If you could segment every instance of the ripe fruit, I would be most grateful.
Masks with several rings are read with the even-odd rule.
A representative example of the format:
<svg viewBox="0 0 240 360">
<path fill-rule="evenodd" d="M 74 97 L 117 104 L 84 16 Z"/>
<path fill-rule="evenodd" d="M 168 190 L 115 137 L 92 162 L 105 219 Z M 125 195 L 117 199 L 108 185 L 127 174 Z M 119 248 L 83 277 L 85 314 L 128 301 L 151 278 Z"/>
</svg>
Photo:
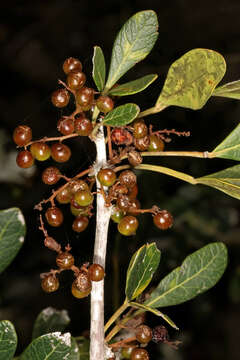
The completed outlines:
<svg viewBox="0 0 240 360">
<path fill-rule="evenodd" d="M 88 184 L 85 181 L 81 180 L 73 180 L 68 184 L 69 188 L 72 193 L 73 194 L 77 192 L 79 190 L 86 190 L 90 191 L 89 190 Z"/>
<path fill-rule="evenodd" d="M 56 143 L 51 146 L 51 151 L 52 157 L 56 162 L 60 162 L 60 163 L 68 161 L 71 156 L 71 151 L 69 147 L 68 146 L 61 143 Z"/>
<path fill-rule="evenodd" d="M 75 280 L 72 285 L 71 291 L 73 296 L 80 299 L 81 298 L 87 297 L 90 293 L 91 292 L 91 288 L 87 289 L 89 290 L 83 291 L 78 290 L 77 286 L 76 288 Z"/>
<path fill-rule="evenodd" d="M 87 217 L 86 216 L 78 215 L 73 222 L 72 227 L 72 228 L 75 232 L 79 232 L 79 233 L 83 231 L 87 228 L 89 221 Z"/>
<path fill-rule="evenodd" d="M 78 118 L 75 119 L 74 124 L 75 131 L 78 135 L 83 136 L 87 136 L 91 134 L 93 128 L 92 123 L 85 115 L 81 114 Z"/>
<path fill-rule="evenodd" d="M 140 343 L 145 344 L 152 340 L 152 331 L 150 327 L 146 325 L 139 325 L 136 329 L 136 338 Z"/>
<path fill-rule="evenodd" d="M 13 135 L 13 139 L 16 144 L 16 145 L 20 146 L 24 146 L 29 142 L 31 141 L 32 137 L 32 131 L 30 127 L 25 125 L 19 125 L 19 126 L 15 128 Z"/>
<path fill-rule="evenodd" d="M 128 195 L 131 200 L 132 200 L 136 199 L 138 192 L 138 188 L 137 184 L 130 189 L 129 190 Z"/>
<path fill-rule="evenodd" d="M 165 230 L 169 228 L 173 225 L 173 218 L 171 214 L 171 213 L 166 210 L 162 210 L 153 217 L 153 221 L 156 226 L 157 227 L 162 230 Z"/>
<path fill-rule="evenodd" d="M 142 163 L 142 159 L 143 161 L 141 154 L 135 150 L 131 150 L 128 154 L 128 160 L 131 166 L 135 167 L 136 166 Z"/>
<path fill-rule="evenodd" d="M 31 167 L 34 163 L 34 159 L 30 151 L 27 150 L 23 150 L 18 153 L 16 160 L 17 165 L 22 168 L 27 168 Z"/>
<path fill-rule="evenodd" d="M 130 206 L 131 202 L 128 196 L 129 195 L 119 195 L 117 199 L 117 200 L 116 204 L 119 209 L 124 211 L 128 211 L 128 210 Z"/>
<path fill-rule="evenodd" d="M 41 286 L 43 290 L 44 291 L 48 293 L 55 292 L 59 287 L 59 281 L 54 274 L 49 274 L 43 278 L 41 282 Z"/>
<path fill-rule="evenodd" d="M 80 271 L 78 275 L 74 281 L 75 286 L 78 290 L 82 292 L 86 292 L 90 290 L 91 292 L 92 285 L 91 280 L 88 273 L 84 271 Z"/>
<path fill-rule="evenodd" d="M 67 252 L 62 252 L 58 254 L 56 258 L 56 262 L 57 266 L 61 269 L 70 269 L 74 264 L 74 257 L 70 253 L 66 251 Z"/>
<path fill-rule="evenodd" d="M 149 356 L 147 350 L 146 350 L 142 348 L 134 348 L 131 354 L 130 360 L 149 360 Z"/>
<path fill-rule="evenodd" d="M 138 199 L 133 199 L 130 203 L 130 205 L 127 211 L 128 214 L 131 215 L 136 216 L 140 213 L 137 210 L 141 208 L 141 207 L 140 203 Z"/>
<path fill-rule="evenodd" d="M 74 129 L 74 121 L 72 119 L 68 118 L 61 118 L 58 122 L 57 127 L 59 131 L 60 132 L 64 135 L 68 135 L 73 133 Z"/>
<path fill-rule="evenodd" d="M 100 183 L 104 186 L 110 187 L 111 186 L 115 183 L 116 179 L 116 174 L 113 170 L 109 168 L 104 168 L 106 169 L 102 169 L 98 172 L 97 177 Z"/>
<path fill-rule="evenodd" d="M 59 191 L 57 195 L 56 196 L 57 201 L 62 204 L 66 204 L 69 203 L 72 197 L 72 194 L 68 186 Z"/>
<path fill-rule="evenodd" d="M 94 99 L 94 90 L 91 88 L 85 87 L 80 88 L 82 89 L 77 90 L 76 95 L 76 100 L 79 105 L 80 105 L 83 111 L 86 111 L 90 109 L 93 103 Z"/>
<path fill-rule="evenodd" d="M 137 179 L 136 175 L 130 170 L 126 170 L 120 173 L 119 180 L 121 184 L 126 186 L 127 188 L 131 188 L 136 185 Z"/>
<path fill-rule="evenodd" d="M 72 57 L 70 57 L 66 59 L 63 64 L 63 72 L 64 70 L 65 74 L 68 74 L 73 71 L 77 71 L 76 70 L 81 72 L 82 70 L 82 66 L 81 62 L 77 59 Z"/>
<path fill-rule="evenodd" d="M 92 281 L 101 281 L 104 277 L 105 274 L 104 269 L 100 264 L 92 264 L 88 269 L 88 273 L 91 280 Z"/>
<path fill-rule="evenodd" d="M 126 214 L 123 211 L 115 207 L 114 210 L 113 215 L 112 213 L 111 218 L 115 223 L 119 223 L 124 216 Z"/>
<path fill-rule="evenodd" d="M 51 207 L 50 209 L 49 207 L 45 213 L 45 216 L 47 221 L 51 226 L 56 227 L 60 226 L 62 224 L 64 217 L 63 219 L 63 214 L 61 210 L 59 208 L 55 207 Z"/>
<path fill-rule="evenodd" d="M 137 119 L 139 120 L 135 120 L 133 126 L 133 134 L 134 138 L 138 138 L 136 139 L 142 138 L 146 136 L 148 132 L 148 129 L 143 119 Z"/>
<path fill-rule="evenodd" d="M 120 222 L 119 221 L 118 227 L 118 231 L 123 235 L 127 236 L 134 235 L 137 229 L 139 224 L 137 218 L 133 216 L 124 216 Z"/>
<path fill-rule="evenodd" d="M 94 198 L 90 191 L 86 190 L 78 190 L 74 195 L 74 199 L 77 203 L 79 205 L 84 207 L 89 205 L 93 202 Z"/>
<path fill-rule="evenodd" d="M 112 142 L 116 144 L 117 145 L 124 145 L 128 146 L 132 143 L 133 139 L 132 134 L 131 136 L 130 132 L 125 129 L 121 128 L 114 128 L 111 133 L 111 138 Z"/>
<path fill-rule="evenodd" d="M 48 159 L 51 155 L 51 150 L 50 148 L 46 143 L 42 142 L 36 142 L 30 145 L 30 151 L 34 158 L 40 161 L 44 161 Z"/>
<path fill-rule="evenodd" d="M 163 151 L 165 146 L 165 145 L 162 139 L 161 139 L 155 135 L 152 135 L 148 138 L 150 138 L 150 142 L 148 147 L 148 151 L 153 151 L 151 152 L 158 151 Z"/>
<path fill-rule="evenodd" d="M 86 75 L 82 72 L 75 70 L 70 72 L 67 77 L 67 83 L 69 88 L 73 90 L 75 90 L 79 89 L 85 84 L 86 80 Z"/>
<path fill-rule="evenodd" d="M 111 111 L 114 107 L 114 103 L 112 99 L 108 96 L 102 96 L 104 95 L 100 96 L 99 97 L 96 102 L 96 104 L 100 112 L 107 113 Z"/>
<path fill-rule="evenodd" d="M 45 184 L 49 185 L 53 185 L 57 183 L 60 178 L 61 174 L 61 173 L 58 168 L 52 166 L 45 169 L 42 174 L 42 180 Z"/>
<path fill-rule="evenodd" d="M 146 151 L 148 149 L 150 142 L 150 138 L 148 135 L 142 138 L 134 138 L 133 143 L 134 141 L 134 146 L 135 146 L 137 150 L 142 151 Z"/>
<path fill-rule="evenodd" d="M 67 106 L 69 102 L 70 98 L 69 92 L 65 89 L 58 89 L 52 93 L 51 99 L 52 103 L 55 107 L 61 108 Z"/>
</svg>

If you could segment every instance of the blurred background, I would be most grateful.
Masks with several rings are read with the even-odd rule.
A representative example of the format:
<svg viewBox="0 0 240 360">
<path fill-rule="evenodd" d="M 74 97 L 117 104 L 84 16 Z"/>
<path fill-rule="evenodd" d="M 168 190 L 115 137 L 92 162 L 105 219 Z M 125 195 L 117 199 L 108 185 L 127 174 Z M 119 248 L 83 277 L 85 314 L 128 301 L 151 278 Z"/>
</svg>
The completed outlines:
<svg viewBox="0 0 240 360">
<path fill-rule="evenodd" d="M 15 324 L 19 338 L 18 353 L 29 343 L 34 320 L 39 312 L 48 305 L 60 309 L 67 309 L 72 320 L 69 328 L 73 335 L 78 335 L 89 329 L 89 298 L 80 301 L 72 297 L 70 289 L 72 279 L 70 274 L 62 275 L 60 291 L 49 295 L 41 292 L 39 274 L 55 267 L 55 255 L 43 246 L 43 237 L 39 230 L 38 213 L 33 208 L 40 200 L 49 196 L 51 190 L 41 182 L 41 171 L 52 162 L 38 163 L 27 171 L 17 168 L 15 160 L 17 152 L 12 140 L 12 134 L 15 127 L 20 124 L 31 126 L 34 139 L 57 135 L 56 124 L 61 115 L 67 113 L 52 107 L 49 95 L 58 87 L 57 79 L 65 80 L 61 65 L 68 56 L 78 57 L 83 62 L 83 70 L 88 76 L 88 84 L 93 86 L 91 76 L 93 45 L 102 46 L 108 65 L 115 35 L 126 20 L 139 10 L 154 9 L 159 17 L 159 38 L 151 54 L 124 77 L 121 81 L 131 80 L 149 73 L 159 73 L 159 79 L 147 90 L 130 100 L 138 103 L 143 110 L 153 105 L 160 91 L 170 64 L 186 52 L 197 47 L 208 48 L 218 51 L 226 58 L 227 70 L 223 83 L 240 79 L 240 1 L 212 0 L 197 2 L 186 0 L 174 0 L 170 2 L 148 1 L 93 1 L 18 1 L 14 0 L 0 4 L 0 70 L 1 74 L 0 101 L 1 114 L 0 119 L 0 209 L 16 206 L 22 208 L 27 224 L 27 234 L 24 246 L 12 264 L 0 277 L 0 319 L 9 319 Z M 186 304 L 164 309 L 180 328 L 179 332 L 169 329 L 170 337 L 183 342 L 178 352 L 165 345 L 150 345 L 151 359 L 179 360 L 188 359 L 239 360 L 240 348 L 238 327 L 240 318 L 240 266 L 239 261 L 240 249 L 239 202 L 216 190 L 201 186 L 195 187 L 164 175 L 138 172 L 139 198 L 143 208 L 156 204 L 174 215 L 174 225 L 170 231 L 162 232 L 153 226 L 151 216 L 140 216 L 140 229 L 135 237 L 120 237 L 113 223 L 110 227 L 106 273 L 106 317 L 110 316 L 113 310 L 123 301 L 126 269 L 131 256 L 137 248 L 147 241 L 156 241 L 162 252 L 161 266 L 154 280 L 156 284 L 166 274 L 181 263 L 188 254 L 213 241 L 224 241 L 228 247 L 230 260 L 226 273 L 216 287 Z M 174 128 L 179 131 L 191 131 L 191 137 L 173 138 L 166 146 L 166 150 L 212 151 L 239 122 L 240 114 L 240 101 L 212 97 L 202 110 L 194 111 L 172 107 L 148 119 L 154 125 L 154 129 Z M 78 236 L 70 229 L 73 218 L 65 206 L 65 220 L 62 228 L 48 232 L 63 244 L 71 243 L 77 264 L 91 260 L 94 238 L 94 219 L 91 220 L 89 228 Z M 185 158 L 163 158 L 148 160 L 198 177 L 237 164 L 226 160 L 208 160 Z M 87 139 L 75 139 L 68 142 L 73 154 L 71 160 L 60 168 L 70 178 L 92 163 L 95 157 L 94 145 Z M 147 322 L 150 326 L 162 324 L 160 320 L 148 315 Z"/>
</svg>

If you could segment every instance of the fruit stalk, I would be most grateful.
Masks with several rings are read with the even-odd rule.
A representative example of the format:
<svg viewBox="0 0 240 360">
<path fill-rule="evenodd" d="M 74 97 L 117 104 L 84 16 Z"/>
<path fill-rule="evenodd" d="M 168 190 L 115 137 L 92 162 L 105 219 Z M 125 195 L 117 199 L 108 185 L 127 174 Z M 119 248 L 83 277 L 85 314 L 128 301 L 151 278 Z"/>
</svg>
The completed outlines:
<svg viewBox="0 0 240 360">
<path fill-rule="evenodd" d="M 104 280 L 92 283 L 91 300 L 91 315 L 90 338 L 90 360 L 105 360 L 104 351 Z M 106 207 L 105 204 L 104 198 L 100 192 L 101 187 L 96 177 L 97 189 L 97 203 L 96 226 L 93 263 L 99 264 L 105 268 L 105 264 L 107 240 L 109 222 L 111 214 L 111 207 Z M 99 170 L 107 161 L 105 140 L 103 127 L 101 126 L 94 140 L 95 141 L 97 153 L 95 167 L 96 175 Z"/>
</svg>

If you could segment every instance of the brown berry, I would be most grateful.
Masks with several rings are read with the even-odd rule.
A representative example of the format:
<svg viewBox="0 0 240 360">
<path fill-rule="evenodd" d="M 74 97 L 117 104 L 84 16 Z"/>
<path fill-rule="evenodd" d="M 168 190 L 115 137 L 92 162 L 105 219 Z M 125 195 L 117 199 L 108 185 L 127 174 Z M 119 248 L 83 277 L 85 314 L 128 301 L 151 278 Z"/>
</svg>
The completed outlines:
<svg viewBox="0 0 240 360">
<path fill-rule="evenodd" d="M 55 207 L 51 207 L 50 209 L 49 207 L 45 213 L 45 215 L 46 219 L 50 226 L 57 227 L 61 225 L 63 221 L 64 220 L 62 211 L 59 208 Z"/>
<path fill-rule="evenodd" d="M 120 222 L 119 222 L 118 226 L 118 230 L 121 234 L 126 236 L 135 235 L 137 229 L 139 224 L 137 218 L 133 216 L 124 216 Z"/>
<path fill-rule="evenodd" d="M 147 351 L 143 348 L 135 348 L 131 353 L 131 355 L 130 360 L 149 360 L 149 355 Z"/>
<path fill-rule="evenodd" d="M 61 176 L 61 173 L 58 168 L 52 166 L 45 169 L 42 174 L 42 180 L 45 184 L 49 185 L 53 185 L 57 183 Z"/>
<path fill-rule="evenodd" d="M 83 72 L 77 71 L 75 70 L 70 72 L 67 77 L 67 83 L 69 88 L 73 90 L 77 90 L 84 86 L 84 85 L 86 81 L 86 76 Z"/>
<path fill-rule="evenodd" d="M 92 264 L 88 269 L 88 273 L 91 280 L 92 281 L 101 281 L 104 277 L 105 274 L 104 269 L 100 264 Z"/>
<path fill-rule="evenodd" d="M 84 114 L 82 114 L 77 118 L 75 119 L 74 124 L 75 131 L 78 135 L 83 136 L 89 136 L 91 133 L 93 128 L 92 123 Z"/>
<path fill-rule="evenodd" d="M 56 258 L 56 262 L 57 266 L 61 269 L 70 269 L 74 264 L 74 258 L 72 254 L 71 254 L 67 251 L 66 251 L 58 254 Z"/>
<path fill-rule="evenodd" d="M 131 150 L 128 154 L 128 160 L 131 166 L 135 167 L 136 166 L 142 163 L 143 160 L 141 154 L 135 150 Z"/>
<path fill-rule="evenodd" d="M 48 293 L 55 292 L 59 287 L 59 281 L 55 275 L 53 274 L 49 274 L 43 278 L 41 282 L 41 286 L 43 290 L 44 291 Z"/>
<path fill-rule="evenodd" d="M 169 228 L 173 225 L 173 218 L 171 214 L 171 213 L 166 210 L 162 210 L 153 217 L 153 221 L 156 226 L 157 227 L 162 230 L 165 230 Z"/>
<path fill-rule="evenodd" d="M 148 133 L 148 129 L 143 119 L 138 119 L 134 121 L 133 126 L 133 134 L 134 138 L 141 138 L 145 137 Z"/>
<path fill-rule="evenodd" d="M 27 168 L 31 167 L 34 163 L 34 159 L 30 151 L 27 150 L 23 150 L 18 153 L 16 160 L 17 165 L 22 168 Z"/>
<path fill-rule="evenodd" d="M 53 251 L 59 252 L 61 251 L 61 247 L 59 243 L 57 243 L 57 242 L 54 238 L 47 236 L 44 240 L 44 246 L 48 248 Z"/>
<path fill-rule="evenodd" d="M 71 156 L 71 152 L 70 148 L 66 145 L 61 143 L 56 143 L 51 146 L 51 151 L 52 157 L 56 162 L 60 162 L 60 163 L 68 161 Z"/>
<path fill-rule="evenodd" d="M 72 195 L 71 191 L 68 186 L 64 188 L 57 193 L 56 198 L 58 202 L 62 204 L 66 204 L 70 202 L 72 197 Z"/>
<path fill-rule="evenodd" d="M 70 118 L 62 118 L 58 121 L 57 128 L 63 135 L 68 135 L 73 133 L 74 131 L 74 121 Z"/>
<path fill-rule="evenodd" d="M 69 102 L 70 98 L 69 92 L 65 89 L 59 89 L 55 91 L 54 91 L 51 97 L 52 104 L 56 107 L 61 108 L 67 106 Z"/>
<path fill-rule="evenodd" d="M 140 151 L 144 151 L 148 150 L 148 149 L 150 142 L 150 138 L 148 135 L 142 138 L 134 138 L 134 140 L 133 140 L 135 148 Z"/>
<path fill-rule="evenodd" d="M 100 170 L 97 175 L 97 178 L 101 184 L 101 185 L 109 187 L 113 185 L 115 183 L 116 179 L 116 174 L 113 170 L 109 168 L 105 168 Z"/>
<path fill-rule="evenodd" d="M 72 228 L 74 231 L 79 233 L 84 231 L 87 227 L 89 222 L 88 218 L 86 216 L 78 215 L 74 220 L 72 226 Z"/>
<path fill-rule="evenodd" d="M 70 57 L 66 59 L 63 64 L 63 72 L 64 70 L 65 74 L 68 74 L 73 71 L 77 71 L 76 70 L 81 72 L 82 70 L 82 64 L 78 59 L 71 57 Z"/>
<path fill-rule="evenodd" d="M 139 325 L 136 329 L 136 337 L 137 341 L 138 341 L 143 344 L 147 344 L 148 342 L 152 340 L 152 331 L 150 327 L 146 325 Z"/>
<path fill-rule="evenodd" d="M 112 99 L 108 96 L 104 96 L 102 95 L 97 99 L 96 104 L 97 106 L 100 111 L 100 112 L 107 113 L 111 111 L 114 107 L 114 103 Z"/>
<path fill-rule="evenodd" d="M 13 135 L 13 139 L 16 144 L 16 145 L 20 146 L 24 146 L 29 142 L 31 141 L 32 137 L 32 131 L 30 127 L 25 125 L 19 125 L 19 126 L 15 128 Z"/>
<path fill-rule="evenodd" d="M 157 151 L 163 151 L 165 146 L 165 145 L 162 139 L 158 137 L 155 135 L 151 135 L 150 138 L 150 142 L 148 147 L 148 151 L 152 152 Z"/>
<path fill-rule="evenodd" d="M 76 101 L 80 106 L 83 111 L 86 111 L 91 109 L 94 99 L 94 90 L 91 88 L 85 87 L 80 88 L 82 89 L 77 90 L 76 95 Z"/>
<path fill-rule="evenodd" d="M 68 186 L 70 190 L 72 193 L 73 194 L 77 192 L 79 190 L 85 190 L 89 191 L 89 189 L 88 184 L 84 181 L 80 179 L 79 180 L 75 179 L 77 180 L 71 180 Z"/>
<path fill-rule="evenodd" d="M 75 281 L 74 281 L 72 285 L 71 291 L 73 296 L 79 299 L 82 298 L 86 297 L 90 294 L 91 290 L 91 288 L 90 288 L 85 291 L 80 291 L 77 287 Z"/>
<path fill-rule="evenodd" d="M 84 292 L 88 291 L 90 289 L 91 291 L 92 285 L 91 280 L 88 273 L 84 271 L 80 271 L 78 275 L 74 281 L 74 283 L 76 287 L 79 291 Z"/>
<path fill-rule="evenodd" d="M 130 170 L 126 170 L 120 173 L 119 180 L 121 184 L 127 186 L 129 188 L 131 188 L 136 185 L 137 179 L 136 175 Z"/>
</svg>

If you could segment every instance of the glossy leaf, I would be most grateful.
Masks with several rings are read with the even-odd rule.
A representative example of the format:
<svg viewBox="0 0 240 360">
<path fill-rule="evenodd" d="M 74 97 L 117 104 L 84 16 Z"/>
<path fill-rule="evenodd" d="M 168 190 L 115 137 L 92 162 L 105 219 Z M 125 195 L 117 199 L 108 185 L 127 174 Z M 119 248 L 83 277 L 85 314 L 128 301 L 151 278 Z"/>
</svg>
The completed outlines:
<svg viewBox="0 0 240 360">
<path fill-rule="evenodd" d="M 100 91 L 100 92 L 104 89 L 106 73 L 106 68 L 104 55 L 101 48 L 99 46 L 95 46 L 94 49 L 93 60 L 92 58 L 93 64 L 93 69 L 92 76 L 95 83 L 97 87 L 98 91 Z"/>
<path fill-rule="evenodd" d="M 211 154 L 213 157 L 224 158 L 235 160 L 240 160 L 240 123 L 223 141 L 222 143 L 221 143 L 215 148 Z"/>
<path fill-rule="evenodd" d="M 145 89 L 152 83 L 157 79 L 158 75 L 156 74 L 150 74 L 136 80 L 128 82 L 124 84 L 119 85 L 111 89 L 109 92 L 110 95 L 119 96 L 125 96 L 135 94 L 144 90 Z"/>
<path fill-rule="evenodd" d="M 71 360 L 70 356 L 72 349 L 71 334 L 69 333 L 62 334 L 59 332 L 53 332 L 55 333 L 50 333 L 37 338 L 27 347 L 20 357 L 20 360 L 31 360 L 35 359 L 40 360 L 55 360 L 64 359 Z"/>
<path fill-rule="evenodd" d="M 123 126 L 132 122 L 138 115 L 140 111 L 139 107 L 135 104 L 133 103 L 127 103 L 129 104 L 122 105 L 117 107 L 107 114 L 102 122 L 102 124 L 106 125 L 115 126 L 113 127 Z"/>
<path fill-rule="evenodd" d="M 167 77 L 160 95 L 156 103 L 156 107 L 161 104 L 168 106 L 173 105 L 192 109 L 196 110 L 202 108 L 211 96 L 215 88 L 225 74 L 226 68 L 226 64 L 224 58 L 218 53 L 212 50 L 204 49 L 192 49 L 172 64 L 168 72 Z"/>
<path fill-rule="evenodd" d="M 239 80 L 225 84 L 222 86 L 216 88 L 213 93 L 213 96 L 217 96 L 230 98 L 235 99 L 240 99 L 240 80 Z"/>
<path fill-rule="evenodd" d="M 84 337 L 82 337 L 78 342 L 79 351 L 80 355 L 80 360 L 89 360 L 89 353 L 90 343 L 89 339 L 88 339 Z"/>
<path fill-rule="evenodd" d="M 40 312 L 34 324 L 32 339 L 34 339 L 42 335 L 53 332 L 60 331 L 60 332 L 64 331 L 67 326 L 69 325 L 70 321 L 70 319 L 66 310 L 57 310 L 51 307 L 48 307 Z"/>
<path fill-rule="evenodd" d="M 240 165 L 237 165 L 223 170 L 216 173 L 212 174 L 202 177 L 196 179 L 197 183 L 207 185 L 215 188 L 237 199 L 240 199 Z"/>
<path fill-rule="evenodd" d="M 179 330 L 179 329 L 173 321 L 165 314 L 161 312 L 155 308 L 150 307 L 143 304 L 138 303 L 134 302 L 130 302 L 129 305 L 131 306 L 142 310 L 151 312 L 157 316 L 162 318 L 171 326 L 177 330 Z"/>
<path fill-rule="evenodd" d="M 15 329 L 13 325 L 10 321 L 4 320 L 0 322 L 0 359 L 6 360 L 10 360 L 14 358 L 13 357 L 15 353 L 17 345 L 17 335 Z"/>
<path fill-rule="evenodd" d="M 25 226 L 25 221 L 23 216 L 21 212 L 18 208 L 12 208 L 0 211 L 0 273 L 10 264 L 17 254 L 22 246 L 24 241 L 25 231 L 26 231 Z"/>
<path fill-rule="evenodd" d="M 153 276 L 153 275 L 158 267 L 160 261 L 160 257 L 161 253 L 157 248 L 155 243 L 150 243 L 152 244 L 147 244 L 141 247 L 133 256 L 131 260 L 127 271 L 126 286 L 125 290 L 126 296 L 128 300 L 132 300 L 141 294 L 145 289 L 147 287 Z"/>
<path fill-rule="evenodd" d="M 175 269 L 162 280 L 160 282 L 156 289 L 151 293 L 149 298 L 143 304 L 155 308 L 176 305 L 187 301 L 206 291 L 215 285 L 219 280 L 223 274 L 227 265 L 227 248 L 223 243 L 218 242 L 207 245 L 188 256 L 184 261 L 181 266 Z"/>
<path fill-rule="evenodd" d="M 137 63 L 145 58 L 149 54 L 153 47 L 158 36 L 158 22 L 156 13 L 150 9 L 146 11 L 142 11 L 137 13 L 128 20 L 123 26 L 116 37 L 113 47 L 110 68 L 105 89 L 105 93 L 131 68 Z"/>
</svg>

